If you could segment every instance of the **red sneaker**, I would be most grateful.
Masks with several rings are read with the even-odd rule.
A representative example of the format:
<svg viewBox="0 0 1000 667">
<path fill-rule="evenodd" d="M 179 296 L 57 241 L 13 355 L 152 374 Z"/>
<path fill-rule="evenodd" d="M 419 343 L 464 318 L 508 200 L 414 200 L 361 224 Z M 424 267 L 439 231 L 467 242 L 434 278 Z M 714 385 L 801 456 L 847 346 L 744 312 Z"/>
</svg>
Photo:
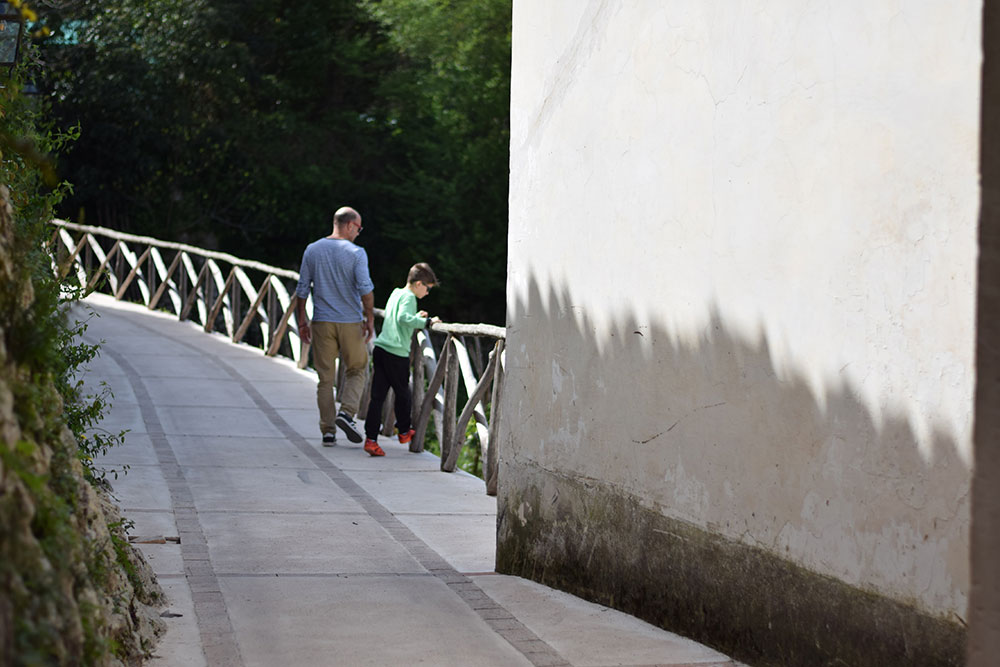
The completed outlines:
<svg viewBox="0 0 1000 667">
<path fill-rule="evenodd" d="M 385 456 L 385 452 L 378 444 L 375 440 L 366 439 L 364 446 L 364 451 L 368 453 L 372 456 Z"/>
<path fill-rule="evenodd" d="M 404 444 L 408 444 L 412 439 L 415 433 L 415 429 L 409 429 L 407 432 L 398 434 L 398 439 L 399 443 Z"/>
</svg>

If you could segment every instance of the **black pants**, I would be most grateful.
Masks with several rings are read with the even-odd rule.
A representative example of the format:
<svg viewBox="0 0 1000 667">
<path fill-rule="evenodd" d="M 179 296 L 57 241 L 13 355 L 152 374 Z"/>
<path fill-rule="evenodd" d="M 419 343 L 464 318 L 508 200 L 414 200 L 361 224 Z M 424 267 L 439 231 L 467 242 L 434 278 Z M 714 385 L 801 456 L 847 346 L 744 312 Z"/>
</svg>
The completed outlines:
<svg viewBox="0 0 1000 667">
<path fill-rule="evenodd" d="M 376 346 L 373 353 L 374 368 L 371 395 L 365 422 L 366 439 L 376 440 L 380 429 L 382 408 L 390 386 L 395 396 L 394 402 L 396 426 L 400 434 L 405 433 L 411 428 L 411 394 L 409 386 L 409 358 L 392 354 L 381 348 Z"/>
</svg>

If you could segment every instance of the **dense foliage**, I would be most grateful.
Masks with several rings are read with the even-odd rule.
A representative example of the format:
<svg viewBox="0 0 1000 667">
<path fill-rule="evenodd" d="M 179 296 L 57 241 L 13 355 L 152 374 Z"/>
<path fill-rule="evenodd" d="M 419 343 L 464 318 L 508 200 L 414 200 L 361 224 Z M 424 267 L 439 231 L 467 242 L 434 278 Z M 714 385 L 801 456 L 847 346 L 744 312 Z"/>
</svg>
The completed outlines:
<svg viewBox="0 0 1000 667">
<path fill-rule="evenodd" d="M 38 82 L 64 128 L 80 125 L 80 139 L 59 170 L 76 188 L 57 211 L 68 219 L 205 246 L 297 270 L 304 245 L 329 232 L 333 210 L 346 203 L 360 209 L 366 227 L 358 242 L 368 249 L 379 306 L 414 261 L 429 261 L 444 282 L 426 307 L 448 320 L 504 323 L 505 298 L 510 34 L 510 0 L 305 0 L 291 5 L 254 0 L 78 0 L 50 20 L 55 35 L 43 45 L 49 73 Z"/>
<path fill-rule="evenodd" d="M 80 344 L 76 338 L 81 326 L 67 321 L 66 304 L 78 292 L 58 280 L 44 247 L 52 211 L 69 186 L 53 184 L 47 153 L 61 149 L 73 136 L 47 129 L 41 104 L 21 94 L 32 68 L 41 67 L 29 50 L 28 59 L 9 78 L 0 72 L 0 665 L 102 665 L 135 659 L 148 652 L 157 620 L 142 610 L 158 596 L 158 588 L 126 539 L 122 522 L 95 488 L 101 476 L 92 457 L 118 441 L 119 436 L 99 436 L 92 431 L 107 407 L 108 392 L 90 395 L 75 377 L 77 368 L 97 354 L 97 346 Z"/>
<path fill-rule="evenodd" d="M 78 398 L 72 376 L 76 362 L 84 360 L 73 345 L 72 334 L 61 305 L 70 292 L 65 292 L 51 270 L 51 261 L 43 245 L 49 231 L 47 225 L 54 208 L 68 190 L 68 185 L 47 182 L 46 174 L 51 172 L 49 154 L 61 150 L 73 135 L 48 131 L 37 102 L 21 94 L 26 74 L 39 66 L 30 57 L 27 62 L 13 72 L 12 78 L 0 82 L 0 183 L 6 187 L 10 209 L 7 235 L 2 244 L 5 254 L 3 288 L 0 292 L 0 334 L 10 362 L 24 369 L 36 382 L 20 389 L 31 394 L 44 391 L 49 386 L 63 390 L 64 398 L 71 402 Z M 65 420 L 46 418 L 49 411 L 61 412 L 63 401 L 47 401 L 15 393 L 15 401 L 20 411 L 28 411 L 28 423 L 45 423 L 50 430 L 36 434 L 43 438 L 56 437 Z"/>
</svg>

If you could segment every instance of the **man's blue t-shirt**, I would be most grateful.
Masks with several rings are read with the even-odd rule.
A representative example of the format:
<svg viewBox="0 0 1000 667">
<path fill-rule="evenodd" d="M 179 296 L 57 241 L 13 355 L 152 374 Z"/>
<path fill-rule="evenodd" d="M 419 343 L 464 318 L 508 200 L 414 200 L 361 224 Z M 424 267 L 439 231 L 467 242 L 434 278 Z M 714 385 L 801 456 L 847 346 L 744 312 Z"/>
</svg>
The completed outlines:
<svg viewBox="0 0 1000 667">
<path fill-rule="evenodd" d="M 295 293 L 303 299 L 308 296 L 311 286 L 313 297 L 313 321 L 345 323 L 362 322 L 364 318 L 360 297 L 373 291 L 373 284 L 369 275 L 367 254 L 364 249 L 347 240 L 326 237 L 308 245 L 304 253 L 300 269 L 300 277 Z"/>
</svg>

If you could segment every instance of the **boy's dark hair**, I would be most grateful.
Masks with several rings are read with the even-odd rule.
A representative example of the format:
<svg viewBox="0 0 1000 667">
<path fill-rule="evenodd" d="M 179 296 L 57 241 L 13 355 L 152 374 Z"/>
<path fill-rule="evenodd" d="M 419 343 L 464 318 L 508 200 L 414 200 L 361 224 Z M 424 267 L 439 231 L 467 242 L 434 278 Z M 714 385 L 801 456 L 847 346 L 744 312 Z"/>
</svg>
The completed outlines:
<svg viewBox="0 0 1000 667">
<path fill-rule="evenodd" d="M 413 265 L 409 271 L 407 281 L 409 283 L 421 282 L 425 285 L 437 285 L 438 281 L 432 269 L 427 263 L 422 262 Z"/>
</svg>

